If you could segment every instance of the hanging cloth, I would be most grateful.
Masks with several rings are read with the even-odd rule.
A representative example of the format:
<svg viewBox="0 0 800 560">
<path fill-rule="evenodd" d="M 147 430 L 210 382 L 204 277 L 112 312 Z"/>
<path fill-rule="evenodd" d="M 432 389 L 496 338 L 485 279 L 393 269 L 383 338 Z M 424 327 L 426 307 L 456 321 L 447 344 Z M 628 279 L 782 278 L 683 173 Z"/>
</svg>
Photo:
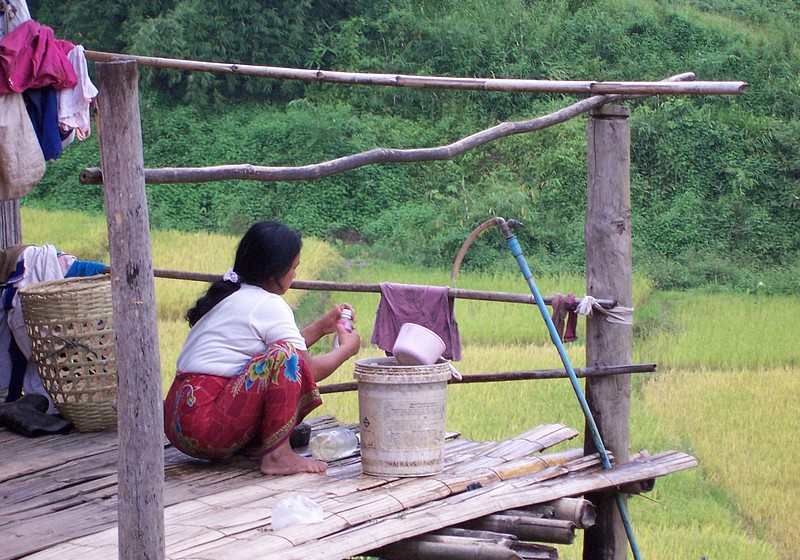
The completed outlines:
<svg viewBox="0 0 800 560">
<path fill-rule="evenodd" d="M 21 93 L 0 94 L 0 200 L 12 200 L 21 198 L 35 186 L 45 173 L 45 160 Z"/>
<path fill-rule="evenodd" d="M 0 41 L 0 93 L 22 92 L 27 89 L 40 88 L 50 85 L 57 89 L 72 88 L 78 83 L 76 74 L 66 54 L 75 47 L 73 43 L 55 38 L 53 30 L 32 20 L 22 23 Z"/>
<path fill-rule="evenodd" d="M 75 130 L 77 139 L 81 141 L 89 137 L 90 133 L 90 105 L 93 99 L 98 95 L 98 91 L 89 77 L 87 63 L 85 56 L 85 48 L 81 45 L 76 45 L 67 55 L 75 71 L 78 82 L 75 87 L 58 90 L 58 121 L 61 131 Z"/>
<path fill-rule="evenodd" d="M 0 0 L 2 15 L 0 19 L 0 40 L 22 23 L 31 19 L 30 13 L 27 4 L 25 0 Z"/>
<path fill-rule="evenodd" d="M 58 123 L 58 111 L 57 92 L 50 86 L 42 88 L 28 89 L 22 94 L 25 102 L 27 111 L 46 161 L 54 161 L 60 156 L 62 149 L 62 140 Z"/>
<path fill-rule="evenodd" d="M 454 300 L 448 297 L 449 288 L 445 287 L 414 285 L 391 283 L 380 283 L 381 294 L 371 341 L 384 351 L 391 352 L 402 324 L 409 322 L 417 323 L 431 330 L 441 337 L 446 347 L 442 357 L 455 361 L 461 360 L 461 346 L 460 335 L 454 313 Z"/>
</svg>

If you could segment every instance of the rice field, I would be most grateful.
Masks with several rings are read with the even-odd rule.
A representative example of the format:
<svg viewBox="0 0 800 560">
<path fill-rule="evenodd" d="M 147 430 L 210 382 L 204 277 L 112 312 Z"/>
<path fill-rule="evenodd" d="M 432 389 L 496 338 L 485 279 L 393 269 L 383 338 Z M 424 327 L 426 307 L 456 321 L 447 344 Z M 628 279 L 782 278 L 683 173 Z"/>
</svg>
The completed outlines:
<svg viewBox="0 0 800 560">
<path fill-rule="evenodd" d="M 660 478 L 652 492 L 631 498 L 628 506 L 642 557 L 664 559 L 787 560 L 800 558 L 800 536 L 795 529 L 800 512 L 800 453 L 794 444 L 800 431 L 800 344 L 796 343 L 800 322 L 796 309 L 800 298 L 704 292 L 657 293 L 645 278 L 634 277 L 634 362 L 657 362 L 657 374 L 634 374 L 631 413 L 631 450 L 681 450 L 697 456 L 701 467 Z M 453 385 L 448 389 L 447 427 L 474 439 L 501 439 L 543 423 L 560 422 L 583 431 L 582 413 L 567 379 Z M 561 365 L 537 306 L 457 300 L 454 307 L 462 339 L 463 360 L 455 364 L 462 373 L 555 368 Z M 335 278 L 351 282 L 450 285 L 449 272 L 413 269 L 388 263 L 345 262 L 328 245 L 306 238 L 299 272 L 302 279 Z M 25 243 L 50 243 L 83 259 L 108 262 L 104 218 L 67 213 L 54 213 L 22 208 Z M 152 232 L 154 268 L 222 273 L 231 266 L 236 239 L 215 235 Z M 171 381 L 175 360 L 187 328 L 181 316 L 206 287 L 202 283 L 156 279 L 162 373 L 165 386 Z M 363 350 L 355 359 L 383 354 L 370 340 L 379 293 L 325 293 L 291 290 L 287 296 L 302 326 L 329 305 L 346 301 L 355 306 Z M 493 274 L 461 274 L 453 287 L 530 294 L 528 287 L 511 257 Z M 333 414 L 345 421 L 358 421 L 356 393 L 326 395 L 320 414 Z M 542 295 L 558 291 L 582 296 L 585 288 L 582 276 L 535 278 Z M 584 318 L 579 319 L 578 340 L 567 345 L 568 356 L 575 368 L 584 365 Z M 575 545 L 558 547 L 561 559 L 581 559 L 580 535 Z M 352 381 L 353 363 L 347 363 L 326 382 Z"/>
</svg>

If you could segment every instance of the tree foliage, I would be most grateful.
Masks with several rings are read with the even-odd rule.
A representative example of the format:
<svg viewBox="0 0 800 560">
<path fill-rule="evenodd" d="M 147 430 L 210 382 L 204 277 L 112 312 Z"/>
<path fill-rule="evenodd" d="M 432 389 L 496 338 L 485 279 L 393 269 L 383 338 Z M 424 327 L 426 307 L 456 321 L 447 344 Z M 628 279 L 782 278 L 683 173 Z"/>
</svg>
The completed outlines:
<svg viewBox="0 0 800 560">
<path fill-rule="evenodd" d="M 633 226 L 636 264 L 664 286 L 685 286 L 713 282 L 746 287 L 767 277 L 777 289 L 797 289 L 781 278 L 800 269 L 800 120 L 800 53 L 796 31 L 800 9 L 788 0 L 691 1 L 680 3 L 651 0 L 413 0 L 373 1 L 281 0 L 208 3 L 197 0 L 144 0 L 124 3 L 40 0 L 30 2 L 32 13 L 62 36 L 96 50 L 119 50 L 144 55 L 292 67 L 423 75 L 594 80 L 656 80 L 690 70 L 702 80 L 747 80 L 750 90 L 743 96 L 661 96 L 631 101 Z M 156 226 L 238 232 L 254 219 L 275 216 L 315 236 L 362 241 L 393 258 L 448 267 L 464 239 L 477 225 L 495 214 L 524 221 L 519 238 L 539 266 L 573 269 L 582 267 L 586 177 L 586 119 L 578 119 L 525 136 L 506 138 L 446 162 L 366 167 L 311 183 L 242 183 L 148 186 L 151 218 Z M 228 75 L 143 69 L 141 86 L 146 165 L 153 167 L 250 163 L 266 165 L 305 165 L 382 146 L 403 148 L 443 145 L 503 121 L 531 119 L 576 101 L 571 96 L 363 87 L 259 79 Z M 97 164 L 97 148 L 90 142 L 67 149 L 27 200 L 33 204 L 102 209 L 102 190 L 76 185 L 78 167 Z M 464 267 L 489 267 L 505 249 L 486 234 L 471 249 Z"/>
</svg>

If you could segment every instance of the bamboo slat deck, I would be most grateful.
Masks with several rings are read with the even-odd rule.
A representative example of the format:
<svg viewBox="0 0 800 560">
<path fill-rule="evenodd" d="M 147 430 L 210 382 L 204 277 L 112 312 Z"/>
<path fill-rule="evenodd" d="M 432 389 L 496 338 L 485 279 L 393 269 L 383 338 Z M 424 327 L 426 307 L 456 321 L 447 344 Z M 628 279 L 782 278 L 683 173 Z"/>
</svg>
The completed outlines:
<svg viewBox="0 0 800 560">
<path fill-rule="evenodd" d="M 637 482 L 696 466 L 694 457 L 671 451 L 603 471 L 596 456 L 584 456 L 581 449 L 546 450 L 577 436 L 576 430 L 557 424 L 542 426 L 501 442 L 474 442 L 452 433 L 445 445 L 445 470 L 439 475 L 414 478 L 384 478 L 362 474 L 358 455 L 332 463 L 325 475 L 261 476 L 254 462 L 244 459 L 221 464 L 192 460 L 165 443 L 165 484 L 166 558 L 219 559 L 231 560 L 259 558 L 342 559 L 498 512 L 549 502 L 560 498 Z M 29 439 L 0 428 L 1 457 L 0 488 L 0 559 L 106 560 L 117 557 L 117 433 L 113 430 Z M 320 522 L 272 530 L 271 511 L 276 502 L 290 493 L 301 493 L 323 507 L 324 519 Z M 336 422 L 329 418 L 312 419 L 316 429 Z"/>
</svg>

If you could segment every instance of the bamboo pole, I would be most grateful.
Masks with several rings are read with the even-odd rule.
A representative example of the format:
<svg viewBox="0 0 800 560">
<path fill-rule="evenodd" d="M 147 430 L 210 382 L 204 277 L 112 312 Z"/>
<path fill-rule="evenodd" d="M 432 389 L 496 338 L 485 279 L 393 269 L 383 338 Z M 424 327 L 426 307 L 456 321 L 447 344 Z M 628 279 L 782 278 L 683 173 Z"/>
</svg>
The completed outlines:
<svg viewBox="0 0 800 560">
<path fill-rule="evenodd" d="M 588 98 L 546 115 L 525 121 L 505 122 L 473 134 L 450 144 L 436 147 L 407 149 L 377 148 L 319 163 L 293 167 L 260 166 L 249 164 L 236 164 L 202 167 L 145 169 L 145 182 L 153 184 L 200 183 L 229 180 L 284 181 L 314 180 L 373 164 L 388 163 L 404 163 L 447 160 L 504 137 L 531 132 L 559 124 L 610 102 L 634 98 L 642 95 L 602 94 Z M 82 184 L 100 184 L 103 180 L 101 168 L 85 168 L 81 173 L 79 179 Z M 695 79 L 693 73 L 675 75 L 659 83 L 676 84 Z"/>
<path fill-rule="evenodd" d="M 512 534 L 522 541 L 530 541 L 560 544 L 573 544 L 575 537 L 576 524 L 572 520 L 558 519 L 547 519 L 532 515 L 522 510 L 513 510 L 513 512 L 507 511 L 491 514 L 468 522 L 463 525 L 470 529 Z"/>
<path fill-rule="evenodd" d="M 294 280 L 291 285 L 291 289 L 297 289 L 315 291 L 348 292 L 364 292 L 381 293 L 381 283 L 355 283 L 328 281 Z M 536 304 L 535 300 L 531 294 L 522 294 L 448 288 L 448 298 L 516 303 Z M 218 274 L 202 273 L 161 269 L 154 269 L 154 277 L 213 283 L 222 277 Z M 610 309 L 616 305 L 616 301 L 605 299 L 595 299 L 602 307 Z M 544 296 L 544 300 L 547 305 L 552 305 L 552 296 Z M 582 298 L 576 298 L 576 305 L 580 302 Z M 105 267 L 105 272 L 110 272 L 111 268 Z"/>
<path fill-rule="evenodd" d="M 590 501 L 580 498 L 562 498 L 550 503 L 554 510 L 554 517 L 560 519 L 565 519 L 573 522 L 580 529 L 586 529 L 592 526 L 596 523 L 596 510 L 594 506 Z"/>
<path fill-rule="evenodd" d="M 673 94 L 712 95 L 742 94 L 749 84 L 741 81 L 696 81 L 692 83 L 672 84 L 661 82 L 635 81 L 606 82 L 602 81 L 568 81 L 562 80 L 444 77 L 394 74 L 349 72 L 212 62 L 122 54 L 86 50 L 86 59 L 97 62 L 124 59 L 134 60 L 141 66 L 188 71 L 200 71 L 238 75 L 316 82 L 338 83 L 356 85 L 401 87 L 423 89 L 446 89 L 515 92 L 528 92 L 574 94 L 622 94 L 645 95 Z"/>
<path fill-rule="evenodd" d="M 371 556 L 396 560 L 475 560 L 558 560 L 557 550 L 551 547 L 527 542 L 522 542 L 510 535 L 488 531 L 475 531 L 458 528 L 447 528 L 435 532 L 414 537 L 385 546 L 367 553 Z"/>
<path fill-rule="evenodd" d="M 552 369 L 550 370 L 526 370 L 502 372 L 471 374 L 462 374 L 462 380 L 450 382 L 455 384 L 543 379 L 568 378 L 567 372 L 562 369 Z M 648 364 L 639 364 L 582 368 L 575 369 L 576 376 L 580 378 L 620 375 L 634 373 L 650 373 L 656 371 L 656 364 L 650 363 Z M 335 384 L 319 385 L 318 388 L 321 394 L 354 391 L 358 388 L 357 382 L 344 382 Z"/>
<path fill-rule="evenodd" d="M 372 556 L 380 558 L 390 558 L 394 560 L 457 560 L 461 559 L 480 560 L 513 560 L 518 558 L 507 542 L 494 540 L 486 538 L 479 539 L 462 536 L 442 535 L 423 535 L 394 543 L 368 553 Z"/>
</svg>

